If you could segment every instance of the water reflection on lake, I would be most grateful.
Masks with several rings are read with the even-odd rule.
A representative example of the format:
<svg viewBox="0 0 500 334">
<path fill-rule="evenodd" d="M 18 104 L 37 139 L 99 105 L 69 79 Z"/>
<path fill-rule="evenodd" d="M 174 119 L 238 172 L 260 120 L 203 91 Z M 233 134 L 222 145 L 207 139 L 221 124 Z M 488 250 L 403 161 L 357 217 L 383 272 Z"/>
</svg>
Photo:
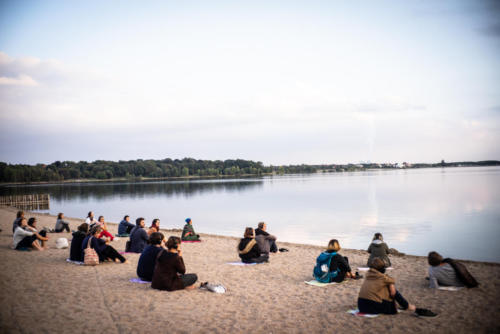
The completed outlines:
<svg viewBox="0 0 500 334">
<path fill-rule="evenodd" d="M 369 171 L 363 172 L 284 176 L 233 180 L 217 180 L 165 182 L 74 184 L 12 187 L 0 187 L 0 195 L 15 194 L 49 193 L 51 197 L 51 215 L 62 211 L 68 216 L 84 218 L 90 209 L 97 215 L 104 215 L 107 220 L 118 222 L 125 213 L 133 217 L 144 216 L 148 223 L 154 218 L 159 217 L 163 228 L 181 228 L 186 217 L 191 217 L 197 231 L 216 234 L 240 236 L 246 226 L 255 226 L 260 221 L 268 222 L 270 232 L 277 235 L 279 239 L 294 242 L 326 245 L 330 238 L 337 238 L 344 248 L 367 248 L 375 232 L 381 232 L 389 246 L 409 254 L 426 255 L 431 249 L 450 257 L 500 262 L 500 248 L 498 241 L 500 234 L 500 167 L 482 167 L 478 168 L 457 168 Z"/>
</svg>

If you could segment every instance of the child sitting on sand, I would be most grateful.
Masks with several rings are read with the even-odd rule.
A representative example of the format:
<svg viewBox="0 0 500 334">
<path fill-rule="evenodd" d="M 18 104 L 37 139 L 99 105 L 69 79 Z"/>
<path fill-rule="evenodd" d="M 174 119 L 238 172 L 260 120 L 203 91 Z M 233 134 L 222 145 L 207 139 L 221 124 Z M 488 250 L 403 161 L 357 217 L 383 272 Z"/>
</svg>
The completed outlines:
<svg viewBox="0 0 500 334">
<path fill-rule="evenodd" d="M 359 293 L 358 300 L 358 308 L 361 313 L 374 314 L 397 314 L 396 302 L 400 305 L 403 310 L 407 310 L 414 311 L 419 316 L 433 317 L 437 315 L 429 310 L 417 308 L 406 300 L 395 288 L 395 279 L 385 274 L 385 264 L 383 260 L 379 258 L 374 258 Z"/>
<path fill-rule="evenodd" d="M 24 217 L 20 219 L 19 224 L 15 229 L 13 237 L 13 247 L 17 250 L 28 248 L 33 248 L 42 251 L 44 250 L 40 245 L 36 239 L 42 237 L 38 233 L 30 231 L 24 230 L 27 226 L 27 221 Z"/>
<path fill-rule="evenodd" d="M 257 263 L 268 262 L 269 258 L 269 254 L 263 253 L 260 248 L 254 237 L 254 230 L 250 227 L 246 227 L 244 234 L 244 238 L 240 240 L 238 247 L 238 252 L 242 262 L 247 263 Z"/>
<path fill-rule="evenodd" d="M 369 246 L 368 250 L 367 250 L 370 256 L 367 262 L 367 266 L 369 267 L 374 258 L 379 258 L 383 260 L 385 264 L 385 267 L 390 267 L 391 263 L 389 257 L 388 258 L 389 252 L 389 248 L 385 242 L 383 241 L 383 237 L 381 233 L 375 233 L 372 242 Z"/>
<path fill-rule="evenodd" d="M 137 274 L 140 279 L 144 281 L 152 281 L 154 271 L 157 257 L 158 253 L 163 249 L 164 243 L 164 235 L 159 232 L 155 232 L 150 235 L 149 244 L 144 250 L 141 254 L 138 262 L 137 269 Z"/>
<path fill-rule="evenodd" d="M 194 284 L 197 280 L 197 274 L 185 274 L 186 270 L 182 256 L 181 244 L 181 240 L 179 237 L 171 236 L 168 240 L 166 245 L 169 251 L 162 250 L 158 253 L 158 257 L 153 276 L 151 287 L 155 289 L 171 291 L 177 290 L 188 289 L 190 290 L 195 288 Z"/>
<path fill-rule="evenodd" d="M 96 224 L 102 228 L 101 235 L 100 233 L 99 238 L 105 237 L 110 239 L 110 241 L 113 241 L 114 239 L 113 235 L 109 232 L 108 231 L 107 223 L 105 221 L 103 216 L 99 216 L 98 221 Z"/>
<path fill-rule="evenodd" d="M 192 221 L 191 218 L 186 218 L 185 223 L 186 221 L 185 227 L 184 225 L 183 231 L 181 237 L 182 241 L 196 241 L 200 240 L 200 238 L 198 234 L 196 234 L 192 225 Z"/>
<path fill-rule="evenodd" d="M 316 262 L 316 265 L 313 271 L 314 277 L 319 281 L 325 283 L 329 283 L 333 282 L 340 283 L 346 278 L 358 279 L 362 277 L 356 272 L 356 274 L 352 274 L 348 259 L 347 257 L 341 256 L 338 252 L 341 248 L 338 241 L 335 239 L 331 239 L 327 247 L 327 250 L 319 255 Z M 325 276 L 328 279 L 325 281 Z"/>
</svg>

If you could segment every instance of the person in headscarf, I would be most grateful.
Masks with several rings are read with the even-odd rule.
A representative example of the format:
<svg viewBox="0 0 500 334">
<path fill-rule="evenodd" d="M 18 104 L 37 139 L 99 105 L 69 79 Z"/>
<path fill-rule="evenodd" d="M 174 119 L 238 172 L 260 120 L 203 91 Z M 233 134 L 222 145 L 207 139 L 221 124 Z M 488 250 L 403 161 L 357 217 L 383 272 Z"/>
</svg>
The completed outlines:
<svg viewBox="0 0 500 334">
<path fill-rule="evenodd" d="M 192 221 L 191 218 L 186 218 L 185 223 L 186 221 L 186 223 L 183 229 L 182 235 L 181 237 L 182 241 L 196 241 L 200 240 L 200 236 L 197 234 L 196 234 L 192 225 Z"/>
</svg>

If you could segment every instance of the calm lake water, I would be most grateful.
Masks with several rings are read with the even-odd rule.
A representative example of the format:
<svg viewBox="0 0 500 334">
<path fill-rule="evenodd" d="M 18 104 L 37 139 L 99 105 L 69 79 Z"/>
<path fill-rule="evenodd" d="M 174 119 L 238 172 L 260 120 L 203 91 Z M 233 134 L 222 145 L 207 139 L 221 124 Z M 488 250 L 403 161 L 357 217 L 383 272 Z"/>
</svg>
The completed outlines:
<svg viewBox="0 0 500 334">
<path fill-rule="evenodd" d="M 119 222 L 126 213 L 134 219 L 139 216 L 145 217 L 148 225 L 153 218 L 160 218 L 162 228 L 182 228 L 186 217 L 192 217 L 196 231 L 231 236 L 241 236 L 246 226 L 255 227 L 259 221 L 267 221 L 269 231 L 283 241 L 321 245 L 326 245 L 331 238 L 337 238 L 343 248 L 366 249 L 374 233 L 381 232 L 389 246 L 410 254 L 425 255 L 433 249 L 448 257 L 485 261 L 500 262 L 500 167 L 482 167 L 478 168 L 457 168 L 393 170 L 266 177 L 248 179 L 126 183 L 104 183 L 6 187 L 0 187 L 0 195 L 43 193 L 50 193 L 50 214 L 64 212 L 66 216 L 84 218 L 90 209 L 97 215 L 104 215 L 107 221 Z"/>
</svg>

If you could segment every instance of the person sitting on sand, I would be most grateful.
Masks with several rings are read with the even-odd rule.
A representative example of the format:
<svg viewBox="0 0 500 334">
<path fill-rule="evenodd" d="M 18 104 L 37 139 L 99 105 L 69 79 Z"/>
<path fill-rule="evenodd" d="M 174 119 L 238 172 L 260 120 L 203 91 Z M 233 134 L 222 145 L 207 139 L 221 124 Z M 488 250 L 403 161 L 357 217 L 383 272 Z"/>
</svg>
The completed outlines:
<svg viewBox="0 0 500 334">
<path fill-rule="evenodd" d="M 258 227 L 255 231 L 255 239 L 259 245 L 260 250 L 263 254 L 276 253 L 278 250 L 276 243 L 277 238 L 273 235 L 269 234 L 266 230 L 268 225 L 264 222 L 259 222 Z"/>
<path fill-rule="evenodd" d="M 142 253 L 148 241 L 149 237 L 147 233 L 144 228 L 145 225 L 144 218 L 141 217 L 136 219 L 136 226 L 131 230 L 130 237 L 130 247 L 129 252 Z"/>
<path fill-rule="evenodd" d="M 122 264 L 128 261 L 111 246 L 106 243 L 110 242 L 108 240 L 100 239 L 99 236 L 102 231 L 102 226 L 96 225 L 92 227 L 89 233 L 85 238 L 82 243 L 81 253 L 82 260 L 84 257 L 84 250 L 88 247 L 90 239 L 90 247 L 94 249 L 99 257 L 99 261 L 102 262 L 109 260 L 116 262 L 120 261 Z"/>
<path fill-rule="evenodd" d="M 149 235 L 150 235 L 155 232 L 159 232 L 160 228 L 160 220 L 158 218 L 154 218 L 156 219 L 153 219 L 152 223 L 147 232 L 148 234 Z"/>
<path fill-rule="evenodd" d="M 463 287 L 464 285 L 461 281 L 457 275 L 455 270 L 451 264 L 444 262 L 443 258 L 438 252 L 433 251 L 428 254 L 428 262 L 430 266 L 428 269 L 429 275 L 430 284 L 430 288 L 439 288 L 439 286 L 448 286 Z"/>
<path fill-rule="evenodd" d="M 12 232 L 14 233 L 16 228 L 19 226 L 20 226 L 21 221 L 24 217 L 24 211 L 18 211 L 16 215 L 16 219 L 13 222 L 13 227 Z"/>
<path fill-rule="evenodd" d="M 375 233 L 372 242 L 369 246 L 367 251 L 370 255 L 370 256 L 367 262 L 367 266 L 370 267 L 371 261 L 375 258 L 379 258 L 383 260 L 386 268 L 392 266 L 389 257 L 388 258 L 389 252 L 389 248 L 385 242 L 383 241 L 383 237 L 381 233 Z"/>
<path fill-rule="evenodd" d="M 37 224 L 37 219 L 33 217 L 31 217 L 28 221 L 28 225 L 26 228 L 26 230 L 30 231 L 35 233 L 40 243 L 42 248 L 46 249 L 46 243 L 49 239 L 47 236 L 47 231 L 45 230 L 38 232 L 36 224 Z"/>
<path fill-rule="evenodd" d="M 37 239 L 41 237 L 38 233 L 26 230 L 25 229 L 27 226 L 27 222 L 26 218 L 21 218 L 19 226 L 17 226 L 14 232 L 13 239 L 13 247 L 17 250 L 28 248 L 33 248 L 42 252 L 44 249 L 39 243 Z"/>
<path fill-rule="evenodd" d="M 195 288 L 194 284 L 197 280 L 197 274 L 185 274 L 186 271 L 184 262 L 182 257 L 181 244 L 181 238 L 174 236 L 170 236 L 166 244 L 168 251 L 162 250 L 158 253 L 158 257 L 153 276 L 151 287 L 155 289 L 171 291 L 177 290 L 188 289 L 190 290 Z"/>
<path fill-rule="evenodd" d="M 122 237 L 127 237 L 129 236 L 131 231 L 135 226 L 134 224 L 130 223 L 130 217 L 127 215 L 125 215 L 123 219 L 119 224 L 118 229 L 118 235 Z"/>
<path fill-rule="evenodd" d="M 105 237 L 110 239 L 110 241 L 113 241 L 114 239 L 113 235 L 108 231 L 107 223 L 105 221 L 103 216 L 99 216 L 98 221 L 96 224 L 102 228 L 102 231 L 100 235 L 99 234 L 99 238 Z"/>
<path fill-rule="evenodd" d="M 348 258 L 341 255 L 337 252 L 341 249 L 339 242 L 335 239 L 331 239 L 329 243 L 325 252 L 323 252 L 318 256 L 317 261 L 317 267 L 319 263 L 324 263 L 322 267 L 329 262 L 331 264 L 326 268 L 321 268 L 325 273 L 328 269 L 328 281 L 323 283 L 329 283 L 334 282 L 338 283 L 342 282 L 346 278 L 358 279 L 362 277 L 358 273 L 354 274 L 352 272 L 349 263 Z M 316 273 L 315 274 L 315 278 L 319 280 Z M 316 271 L 316 266 L 314 271 L 315 273 Z"/>
<path fill-rule="evenodd" d="M 357 304 L 360 312 L 370 314 L 397 314 L 396 301 L 403 310 L 407 310 L 414 311 L 419 316 L 423 316 L 432 317 L 437 315 L 429 310 L 417 308 L 413 304 L 409 304 L 408 302 L 395 287 L 395 279 L 385 274 L 385 262 L 379 258 L 375 258 L 371 261 L 371 265 L 359 293 Z"/>
<path fill-rule="evenodd" d="M 244 238 L 241 239 L 238 246 L 238 250 L 239 256 L 244 263 L 261 263 L 269 261 L 269 254 L 262 253 L 262 252 L 257 242 L 254 237 L 254 230 L 250 227 L 246 227 L 244 234 Z"/>
<path fill-rule="evenodd" d="M 89 228 L 92 228 L 94 224 L 98 223 L 97 222 L 94 217 L 94 213 L 91 211 L 87 213 L 89 214 L 88 215 L 85 221 L 89 226 Z"/>
<path fill-rule="evenodd" d="M 83 241 L 86 237 L 88 232 L 88 228 L 89 224 L 84 223 L 79 226 L 78 225 L 78 230 L 72 233 L 73 238 L 72 238 L 70 250 L 70 260 L 73 261 L 83 262 L 82 245 Z"/>
<path fill-rule="evenodd" d="M 191 218 L 186 218 L 185 223 L 186 221 L 186 223 L 183 229 L 182 235 L 181 237 L 182 241 L 196 241 L 200 240 L 200 238 L 198 234 L 196 234 L 192 225 L 192 221 Z"/>
<path fill-rule="evenodd" d="M 149 240 L 149 245 L 145 248 L 140 257 L 138 262 L 137 269 L 137 274 L 140 279 L 144 281 L 152 281 L 157 256 L 159 252 L 163 249 L 164 243 L 164 235 L 159 232 L 155 232 L 150 235 Z"/>
<path fill-rule="evenodd" d="M 64 220 L 64 215 L 63 213 L 59 213 L 57 218 L 54 232 L 56 233 L 60 233 L 64 231 L 65 229 L 68 233 L 70 232 L 69 223 L 65 221 Z"/>
</svg>

